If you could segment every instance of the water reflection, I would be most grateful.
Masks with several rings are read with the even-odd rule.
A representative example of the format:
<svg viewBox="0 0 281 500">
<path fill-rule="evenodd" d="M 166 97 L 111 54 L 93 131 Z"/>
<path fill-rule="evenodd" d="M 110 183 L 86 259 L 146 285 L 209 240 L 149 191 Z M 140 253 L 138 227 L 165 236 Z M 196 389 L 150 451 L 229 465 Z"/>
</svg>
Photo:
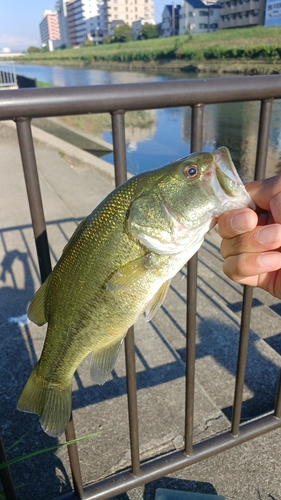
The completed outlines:
<svg viewBox="0 0 281 500">
<path fill-rule="evenodd" d="M 190 154 L 191 108 L 168 108 L 157 110 L 147 111 L 145 118 L 140 111 L 139 119 L 132 124 L 129 120 L 126 128 L 127 162 L 128 169 L 131 173 L 136 174 L 142 171 L 156 168 L 173 160 Z M 211 151 L 222 145 L 229 147 L 234 162 L 244 181 L 252 180 L 254 173 L 260 105 L 258 102 L 241 102 L 227 104 L 209 105 L 205 107 L 204 116 L 204 151 Z M 59 86 L 114 84 L 153 81 L 162 81 L 188 78 L 186 74 L 178 74 L 164 75 L 133 71 L 110 71 L 94 69 L 90 69 L 36 66 L 26 65 L 16 65 L 17 73 Z M 274 101 L 267 162 L 267 175 L 273 175 L 281 171 L 281 101 Z M 104 129 L 103 138 L 107 141 L 112 143 L 112 133 Z M 109 154 L 103 158 L 113 164 L 113 155 Z M 195 74 L 188 77 L 196 78 Z"/>
</svg>

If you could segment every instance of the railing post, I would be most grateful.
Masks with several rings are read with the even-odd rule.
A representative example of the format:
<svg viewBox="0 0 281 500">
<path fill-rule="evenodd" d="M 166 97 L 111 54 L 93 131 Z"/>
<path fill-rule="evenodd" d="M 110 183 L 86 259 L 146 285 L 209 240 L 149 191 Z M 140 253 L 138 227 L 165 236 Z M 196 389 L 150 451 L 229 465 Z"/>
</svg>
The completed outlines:
<svg viewBox="0 0 281 500">
<path fill-rule="evenodd" d="M 131 458 L 132 464 L 132 472 L 135 476 L 139 474 L 140 470 L 139 436 L 138 423 L 137 398 L 136 368 L 135 361 L 134 329 L 132 326 L 128 331 L 125 340 L 125 351 L 127 383 L 129 421 L 130 435 Z M 113 147 L 114 155 L 115 182 L 117 186 L 127 180 L 126 152 L 125 131 L 125 122 L 124 117 L 125 113 L 122 109 L 111 114 L 112 118 Z"/>
<path fill-rule="evenodd" d="M 249 333 L 250 325 L 253 288 L 249 286 L 244 286 L 242 308 L 240 332 L 239 351 L 237 365 L 235 387 L 234 400 L 232 416 L 231 433 L 235 436 L 237 436 L 239 432 L 244 384 L 246 369 L 247 353 L 249 338 Z M 273 99 L 261 101 L 258 135 L 256 155 L 254 179 L 259 180 L 263 179 L 265 176 L 269 137 L 272 106 Z"/>
<path fill-rule="evenodd" d="M 33 229 L 37 252 L 40 271 L 42 282 L 46 280 L 51 271 L 51 264 L 48 241 L 40 187 L 32 134 L 30 120 L 29 118 L 21 118 L 16 120 L 17 131 L 24 175 Z"/>
<path fill-rule="evenodd" d="M 195 353 L 196 331 L 196 314 L 197 292 L 197 278 L 198 254 L 196 253 L 190 260 L 187 265 L 188 270 L 187 277 L 187 310 L 186 333 L 186 397 L 185 420 L 185 452 L 188 456 L 192 453 L 193 445 L 193 432 L 194 410 L 195 378 Z M 191 152 L 201 151 L 203 139 L 203 126 L 204 104 L 198 104 L 192 107 L 191 140 Z"/>
<path fill-rule="evenodd" d="M 17 499 L 12 479 L 9 468 L 10 467 L 6 467 L 0 470 L 0 478 L 2 485 L 4 494 L 6 499 L 9 500 L 17 500 Z M 6 462 L 7 460 L 4 447 L 1 436 L 0 437 L 0 464 Z"/>
<path fill-rule="evenodd" d="M 17 130 L 20 149 L 26 187 L 29 204 L 36 247 L 42 283 L 44 282 L 52 270 L 50 256 L 44 213 L 35 154 L 31 128 L 30 119 L 24 118 L 16 119 Z M 77 443 L 74 443 L 68 446 L 68 450 L 75 492 L 81 499 L 83 496 L 83 486 L 78 455 Z M 66 440 L 69 441 L 75 439 L 75 431 L 72 417 L 66 429 Z"/>
</svg>

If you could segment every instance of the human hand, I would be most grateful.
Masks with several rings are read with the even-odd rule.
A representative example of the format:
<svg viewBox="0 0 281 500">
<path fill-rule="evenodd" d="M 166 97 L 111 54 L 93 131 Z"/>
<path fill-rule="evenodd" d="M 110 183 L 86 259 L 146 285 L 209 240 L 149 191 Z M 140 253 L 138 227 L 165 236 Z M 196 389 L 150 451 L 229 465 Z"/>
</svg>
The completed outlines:
<svg viewBox="0 0 281 500">
<path fill-rule="evenodd" d="M 274 177 L 260 181 L 250 182 L 246 187 L 251 197 L 261 211 L 260 216 L 248 208 L 228 211 L 221 215 L 218 220 L 219 232 L 222 238 L 221 253 L 225 260 L 223 268 L 225 274 L 233 280 L 240 283 L 259 287 L 267 291 L 274 296 L 281 299 L 281 174 Z"/>
</svg>

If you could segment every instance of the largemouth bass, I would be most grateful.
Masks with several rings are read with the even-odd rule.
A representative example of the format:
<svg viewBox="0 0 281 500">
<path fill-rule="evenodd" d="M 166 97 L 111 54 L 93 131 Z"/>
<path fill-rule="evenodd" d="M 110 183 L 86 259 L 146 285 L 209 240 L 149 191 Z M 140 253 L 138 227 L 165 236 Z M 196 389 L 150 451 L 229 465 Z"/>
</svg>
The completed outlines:
<svg viewBox="0 0 281 500">
<path fill-rule="evenodd" d="M 102 385 L 110 373 L 116 360 L 119 349 L 129 327 L 134 324 L 141 314 L 145 313 L 149 321 L 163 302 L 173 277 L 201 246 L 205 235 L 216 222 L 216 218 L 226 210 L 252 205 L 251 200 L 236 171 L 227 148 L 223 147 L 211 153 L 195 153 L 156 170 L 143 173 L 132 178 L 116 189 L 79 225 L 64 249 L 60 259 L 47 279 L 36 293 L 28 309 L 28 318 L 39 326 L 49 323 L 42 353 L 25 386 L 18 402 L 18 409 L 39 414 L 42 428 L 52 436 L 60 435 L 65 429 L 71 415 L 71 386 L 73 374 L 82 360 L 91 352 L 91 375 L 94 382 Z"/>
</svg>

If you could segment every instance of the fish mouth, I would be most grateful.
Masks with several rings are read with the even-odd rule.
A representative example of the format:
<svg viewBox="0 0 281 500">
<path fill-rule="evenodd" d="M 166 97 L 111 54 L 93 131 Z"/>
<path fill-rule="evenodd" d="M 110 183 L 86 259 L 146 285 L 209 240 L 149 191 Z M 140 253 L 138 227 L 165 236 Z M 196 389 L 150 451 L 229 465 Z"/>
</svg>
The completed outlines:
<svg viewBox="0 0 281 500">
<path fill-rule="evenodd" d="M 241 187 L 244 192 L 244 185 L 238 174 L 234 165 L 229 151 L 226 147 L 222 146 L 212 153 L 213 154 L 215 169 L 217 180 L 226 197 L 229 198 L 234 198 L 238 195 L 242 196 L 241 195 Z M 249 202 L 248 206 L 253 209 L 255 209 L 255 205 L 246 191 L 245 192 L 245 196 L 247 196 Z"/>
<path fill-rule="evenodd" d="M 228 148 L 223 146 L 218 148 L 217 150 L 213 152 L 217 178 L 221 187 L 225 192 L 229 196 L 234 198 L 236 190 L 241 188 L 242 182 L 235 168 Z"/>
</svg>

